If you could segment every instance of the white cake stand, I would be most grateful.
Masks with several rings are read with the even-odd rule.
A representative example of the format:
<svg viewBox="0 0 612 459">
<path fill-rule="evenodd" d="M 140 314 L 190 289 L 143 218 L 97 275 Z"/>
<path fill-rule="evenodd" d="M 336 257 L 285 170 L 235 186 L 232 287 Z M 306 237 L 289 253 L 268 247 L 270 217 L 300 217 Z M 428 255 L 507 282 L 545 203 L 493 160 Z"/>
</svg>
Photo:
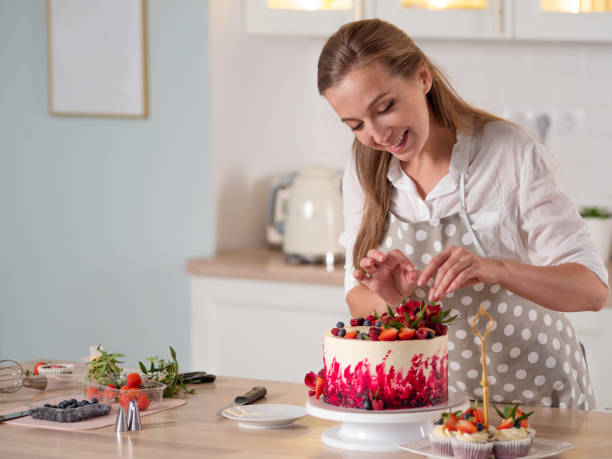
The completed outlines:
<svg viewBox="0 0 612 459">
<path fill-rule="evenodd" d="M 401 444 L 418 440 L 426 437 L 433 428 L 433 422 L 439 418 L 442 413 L 449 410 L 466 410 L 469 406 L 469 401 L 464 393 L 449 395 L 449 401 L 444 404 L 428 407 L 388 411 L 365 411 L 360 409 L 342 408 L 327 404 L 321 399 L 317 400 L 311 397 L 307 400 L 305 409 L 308 414 L 327 420 L 340 421 L 340 425 L 331 428 L 322 433 L 321 439 L 324 444 L 333 447 L 353 450 L 370 451 L 396 451 Z"/>
</svg>

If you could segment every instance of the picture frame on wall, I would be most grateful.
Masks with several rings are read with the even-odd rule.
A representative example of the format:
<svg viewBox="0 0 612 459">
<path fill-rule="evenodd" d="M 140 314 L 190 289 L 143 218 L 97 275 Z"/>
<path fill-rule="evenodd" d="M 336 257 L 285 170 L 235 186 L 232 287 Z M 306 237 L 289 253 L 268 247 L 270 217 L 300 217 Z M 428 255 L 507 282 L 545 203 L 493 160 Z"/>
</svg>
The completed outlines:
<svg viewBox="0 0 612 459">
<path fill-rule="evenodd" d="M 146 0 L 47 0 L 47 41 L 49 112 L 53 115 L 64 116 L 117 117 L 124 118 L 146 118 L 148 113 L 146 43 Z"/>
</svg>

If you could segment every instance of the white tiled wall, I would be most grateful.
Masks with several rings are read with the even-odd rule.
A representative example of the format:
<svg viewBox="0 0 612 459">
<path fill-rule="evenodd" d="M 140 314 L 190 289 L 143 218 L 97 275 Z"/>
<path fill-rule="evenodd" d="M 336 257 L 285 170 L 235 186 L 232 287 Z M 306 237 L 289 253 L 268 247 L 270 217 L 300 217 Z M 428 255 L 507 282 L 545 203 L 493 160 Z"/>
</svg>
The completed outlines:
<svg viewBox="0 0 612 459">
<path fill-rule="evenodd" d="M 264 234 L 267 185 L 274 174 L 316 163 L 342 168 L 350 146 L 351 135 L 316 92 L 316 62 L 324 40 L 302 37 L 257 37 L 244 35 L 241 25 L 240 2 L 212 1 L 211 6 L 211 69 L 213 181 L 217 225 L 216 250 L 264 244 Z M 529 110 L 538 113 L 545 111 L 554 117 L 547 144 L 558 160 L 566 190 L 577 205 L 612 205 L 612 44 L 557 43 L 426 40 L 417 43 L 448 75 L 458 91 L 471 103 L 499 115 L 508 113 L 513 116 Z M 563 129 L 562 116 L 567 111 L 583 113 L 582 128 L 570 135 Z"/>
<path fill-rule="evenodd" d="M 506 114 L 513 118 L 521 112 L 530 111 L 536 114 L 546 112 L 554 116 L 546 143 L 557 159 L 566 190 L 577 205 L 600 205 L 612 208 L 612 44 L 581 43 L 487 42 L 453 42 L 432 40 L 419 43 L 426 53 L 445 70 L 458 90 L 468 101 L 500 115 Z M 579 113 L 578 125 L 569 133 L 563 116 L 567 113 Z"/>
</svg>

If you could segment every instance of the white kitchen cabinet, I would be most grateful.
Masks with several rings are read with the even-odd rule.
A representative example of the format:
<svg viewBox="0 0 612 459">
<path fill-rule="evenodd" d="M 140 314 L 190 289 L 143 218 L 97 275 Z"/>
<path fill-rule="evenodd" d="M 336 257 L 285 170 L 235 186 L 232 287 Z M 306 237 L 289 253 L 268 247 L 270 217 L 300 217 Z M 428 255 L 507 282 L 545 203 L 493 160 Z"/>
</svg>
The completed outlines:
<svg viewBox="0 0 612 459">
<path fill-rule="evenodd" d="M 574 327 L 577 335 L 585 347 L 587 363 L 591 377 L 597 405 L 597 410 L 612 412 L 612 387 L 610 383 L 612 379 L 612 365 L 610 361 L 610 351 L 612 347 L 612 334 L 609 327 L 612 322 L 612 307 L 606 307 L 598 312 L 590 312 L 570 313 L 568 316 Z"/>
<path fill-rule="evenodd" d="M 300 283 L 205 276 L 190 276 L 191 299 L 190 312 L 190 367 L 215 374 L 296 382 L 302 382 L 307 371 L 317 371 L 323 367 L 322 354 L 323 333 L 338 321 L 348 319 L 349 313 L 344 298 L 344 287 Z"/>
<path fill-rule="evenodd" d="M 354 10 L 307 11 L 303 10 L 268 9 L 266 0 L 243 0 L 242 4 L 244 16 L 243 16 L 246 33 L 265 35 L 291 35 L 314 36 L 328 36 L 333 33 L 343 24 L 354 20 Z"/>
<path fill-rule="evenodd" d="M 377 17 L 392 23 L 401 28 L 413 38 L 451 38 L 474 39 L 502 39 L 511 37 L 512 15 L 510 9 L 512 4 L 507 0 L 496 0 L 488 1 L 486 9 L 439 9 L 405 8 L 401 6 L 401 1 L 375 0 L 369 0 L 368 11 L 372 17 Z"/>
<path fill-rule="evenodd" d="M 516 1 L 514 5 L 514 36 L 518 39 L 549 40 L 580 41 L 612 41 L 612 12 L 593 13 L 564 13 L 543 11 L 540 5 L 540 1 Z"/>
<path fill-rule="evenodd" d="M 245 32 L 253 34 L 282 35 L 329 36 L 343 24 L 357 19 L 377 17 L 395 24 L 414 38 L 453 39 L 480 39 L 578 41 L 612 41 L 612 12 L 598 13 L 562 13 L 542 11 L 540 0 L 488 0 L 486 9 L 439 9 L 407 8 L 401 7 L 401 0 L 353 0 L 353 8 L 349 10 L 314 11 L 269 9 L 266 0 L 243 0 Z"/>
</svg>

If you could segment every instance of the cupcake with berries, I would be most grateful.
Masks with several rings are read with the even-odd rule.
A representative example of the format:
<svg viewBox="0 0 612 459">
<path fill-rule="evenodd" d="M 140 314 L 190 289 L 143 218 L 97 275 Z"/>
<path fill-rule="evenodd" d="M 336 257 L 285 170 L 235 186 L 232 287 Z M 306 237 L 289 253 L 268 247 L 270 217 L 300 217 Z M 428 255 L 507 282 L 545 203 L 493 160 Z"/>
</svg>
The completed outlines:
<svg viewBox="0 0 612 459">
<path fill-rule="evenodd" d="M 429 435 L 430 444 L 433 451 L 437 454 L 445 456 L 453 456 L 452 442 L 451 441 L 455 434 L 457 429 L 456 427 L 459 420 L 457 416 L 462 413 L 459 411 L 455 413 L 451 412 L 443 413 L 439 419 L 434 424 L 435 426 Z"/>
<path fill-rule="evenodd" d="M 501 459 L 511 459 L 526 456 L 531 448 L 535 435 L 535 430 L 529 427 L 528 418 L 534 412 L 522 413 L 517 404 L 511 407 L 506 404 L 502 413 L 496 406 L 495 408 L 502 421 L 497 427 L 494 434 L 494 449 L 495 457 Z"/>
<path fill-rule="evenodd" d="M 469 408 L 460 416 L 456 425 L 456 432 L 452 440 L 453 453 L 456 458 L 467 459 L 488 459 L 494 447 L 491 432 L 485 428 L 483 411 L 477 408 L 477 402 L 475 402 L 474 408 Z"/>
</svg>

